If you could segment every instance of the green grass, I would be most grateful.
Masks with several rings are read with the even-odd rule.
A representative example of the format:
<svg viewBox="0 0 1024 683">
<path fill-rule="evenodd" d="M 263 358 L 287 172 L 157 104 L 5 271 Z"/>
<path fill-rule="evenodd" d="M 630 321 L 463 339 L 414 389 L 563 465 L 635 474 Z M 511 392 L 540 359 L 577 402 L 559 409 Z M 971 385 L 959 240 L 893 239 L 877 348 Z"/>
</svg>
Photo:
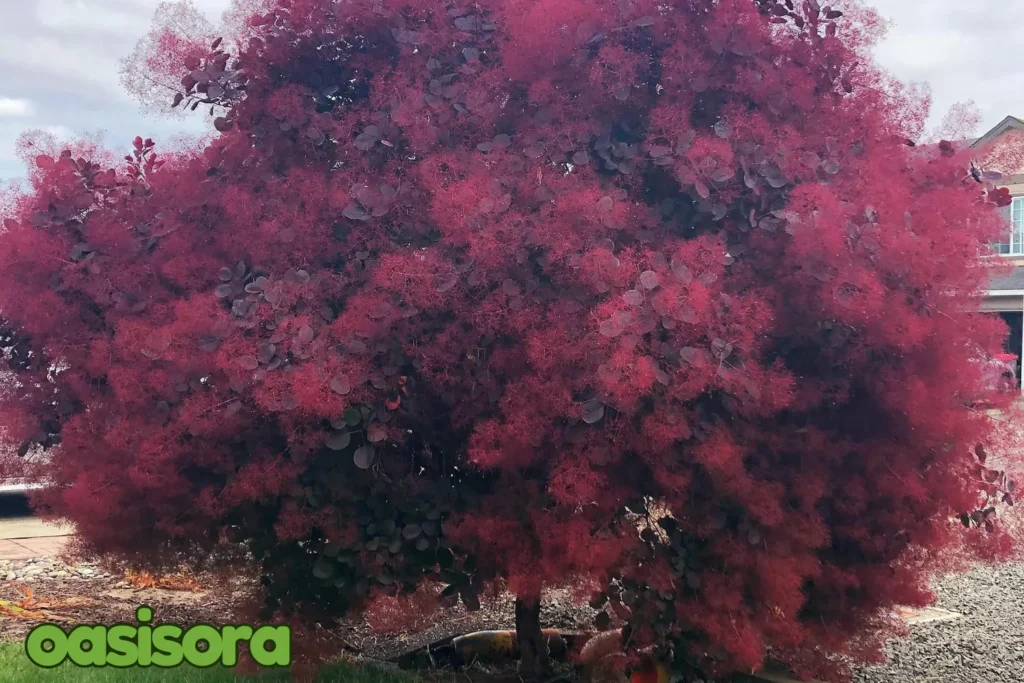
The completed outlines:
<svg viewBox="0 0 1024 683">
<path fill-rule="evenodd" d="M 287 672 L 268 673 L 256 676 L 240 678 L 230 670 L 218 667 L 199 669 L 185 665 L 172 669 L 140 668 L 119 669 L 107 668 L 81 668 L 71 664 L 65 664 L 54 669 L 42 669 L 30 662 L 24 652 L 23 643 L 0 643 L 0 683 L 133 683 L 137 681 L 148 683 L 282 683 L 292 680 Z M 369 668 L 361 668 L 346 664 L 336 664 L 326 669 L 316 679 L 316 683 L 412 683 L 413 676 Z"/>
</svg>

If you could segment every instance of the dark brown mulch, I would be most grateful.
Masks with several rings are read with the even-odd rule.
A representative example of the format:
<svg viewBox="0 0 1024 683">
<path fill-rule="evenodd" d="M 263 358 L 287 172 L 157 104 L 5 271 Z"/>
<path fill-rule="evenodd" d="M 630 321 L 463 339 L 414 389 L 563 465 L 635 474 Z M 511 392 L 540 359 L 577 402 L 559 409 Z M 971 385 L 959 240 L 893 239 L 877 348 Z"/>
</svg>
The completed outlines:
<svg viewBox="0 0 1024 683">
<path fill-rule="evenodd" d="M 235 613 L 236 598 L 222 590 L 179 591 L 154 588 L 131 589 L 121 578 L 97 577 L 85 580 L 67 581 L 56 580 L 24 582 L 0 582 L 0 598 L 16 603 L 25 597 L 22 587 L 28 585 L 37 600 L 54 605 L 54 609 L 42 610 L 45 614 L 68 623 L 98 623 L 110 624 L 135 620 L 135 610 L 143 604 L 152 607 L 155 621 L 184 624 L 228 622 Z M 0 613 L 0 640 L 14 641 L 23 639 L 32 628 L 41 622 L 34 619 L 14 617 Z"/>
</svg>

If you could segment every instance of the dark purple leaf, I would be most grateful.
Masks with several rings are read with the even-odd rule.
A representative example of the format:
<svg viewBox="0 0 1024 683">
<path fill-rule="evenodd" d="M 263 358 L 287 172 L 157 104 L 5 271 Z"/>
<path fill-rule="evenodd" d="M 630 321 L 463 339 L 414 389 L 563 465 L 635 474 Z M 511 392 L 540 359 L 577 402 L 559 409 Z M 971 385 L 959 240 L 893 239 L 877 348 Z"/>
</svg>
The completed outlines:
<svg viewBox="0 0 1024 683">
<path fill-rule="evenodd" d="M 336 451 L 340 451 L 348 447 L 351 440 L 350 432 L 332 431 L 325 440 L 325 445 L 331 450 Z"/>
<path fill-rule="evenodd" d="M 681 359 L 686 362 L 693 365 L 701 364 L 704 357 L 704 352 L 700 349 L 693 347 L 685 347 L 680 350 L 679 354 Z"/>
<path fill-rule="evenodd" d="M 261 276 L 245 286 L 245 292 L 252 294 L 256 294 L 263 291 L 266 286 L 268 281 L 266 277 Z"/>
<path fill-rule="evenodd" d="M 351 390 L 351 386 L 348 380 L 343 377 L 336 377 L 331 380 L 330 385 L 331 390 L 340 395 L 347 395 Z"/>
<path fill-rule="evenodd" d="M 357 448 L 353 455 L 353 463 L 360 469 L 368 469 L 372 466 L 375 456 L 375 451 L 373 447 L 368 445 Z"/>
<path fill-rule="evenodd" d="M 219 338 L 207 336 L 199 339 L 198 348 L 202 351 L 208 353 L 216 352 L 219 349 L 221 342 Z"/>
<path fill-rule="evenodd" d="M 345 208 L 342 215 L 352 220 L 366 221 L 370 217 L 361 206 L 355 204 L 351 204 Z"/>
<path fill-rule="evenodd" d="M 274 358 L 277 349 L 276 345 L 269 343 L 265 343 L 260 345 L 257 353 L 257 357 L 260 362 L 265 364 L 269 363 Z"/>
<path fill-rule="evenodd" d="M 368 426 L 367 435 L 367 440 L 373 443 L 378 443 L 384 440 L 387 435 L 387 429 L 382 423 L 376 422 Z"/>
<path fill-rule="evenodd" d="M 587 424 L 595 424 L 603 418 L 605 411 L 604 405 L 595 398 L 583 404 L 581 411 L 582 420 Z"/>
<path fill-rule="evenodd" d="M 681 261 L 673 257 L 670 268 L 671 267 L 672 271 L 675 275 L 683 284 L 687 284 L 691 282 L 693 278 L 692 271 Z"/>
<path fill-rule="evenodd" d="M 735 175 L 735 170 L 724 168 L 719 168 L 710 175 L 711 180 L 717 183 L 725 183 L 732 179 Z"/>
<path fill-rule="evenodd" d="M 696 130 L 691 129 L 679 136 L 676 146 L 676 152 L 679 154 L 685 154 L 691 147 L 696 137 Z"/>
<path fill-rule="evenodd" d="M 438 278 L 436 286 L 436 290 L 441 293 L 446 292 L 453 288 L 458 281 L 458 273 L 452 273 L 447 275 L 443 275 Z"/>
<path fill-rule="evenodd" d="M 609 338 L 613 338 L 622 333 L 623 328 L 613 320 L 606 320 L 599 324 L 599 333 L 603 336 Z"/>
</svg>

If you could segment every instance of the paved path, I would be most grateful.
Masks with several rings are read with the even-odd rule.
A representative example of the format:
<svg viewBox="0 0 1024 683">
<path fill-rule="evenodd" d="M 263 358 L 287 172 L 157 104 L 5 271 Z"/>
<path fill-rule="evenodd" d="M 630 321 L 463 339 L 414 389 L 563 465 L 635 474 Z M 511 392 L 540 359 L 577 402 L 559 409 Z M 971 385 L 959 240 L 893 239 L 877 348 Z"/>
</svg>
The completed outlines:
<svg viewBox="0 0 1024 683">
<path fill-rule="evenodd" d="M 19 517 L 15 518 L 0 518 L 0 560 L 21 560 L 44 556 L 55 556 L 61 551 L 71 536 L 73 529 L 69 527 L 49 524 L 33 517 Z"/>
</svg>

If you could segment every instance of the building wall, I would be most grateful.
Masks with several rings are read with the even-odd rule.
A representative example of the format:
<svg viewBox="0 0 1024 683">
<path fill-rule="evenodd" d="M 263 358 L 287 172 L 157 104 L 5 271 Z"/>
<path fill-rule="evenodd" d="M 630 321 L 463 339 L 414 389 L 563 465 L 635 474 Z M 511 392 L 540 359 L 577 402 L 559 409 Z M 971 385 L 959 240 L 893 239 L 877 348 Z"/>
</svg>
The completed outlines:
<svg viewBox="0 0 1024 683">
<path fill-rule="evenodd" d="M 1024 310 L 1024 296 L 1019 294 L 1015 295 L 1002 295 L 994 293 L 984 299 L 982 303 L 982 311 L 991 312 L 1003 312 L 1020 311 Z"/>
</svg>

